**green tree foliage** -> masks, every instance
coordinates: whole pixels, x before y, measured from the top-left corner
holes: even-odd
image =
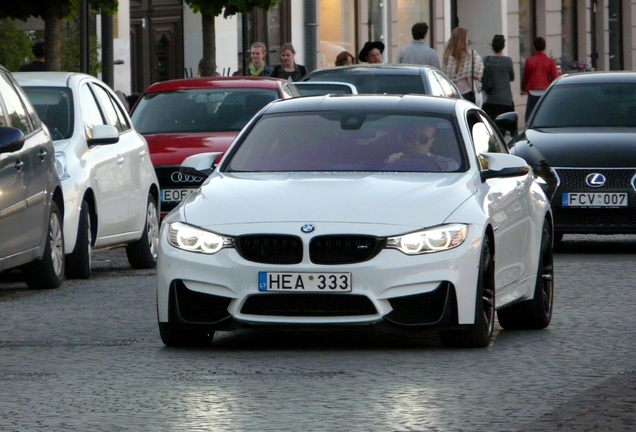
[[[184,0],[194,12],[201,13],[202,19],[203,45],[203,53],[202,76],[212,76],[216,69],[216,51],[215,28],[214,18],[222,13],[225,18],[240,13],[245,13],[257,8],[264,10],[269,10],[282,0]]]
[[[25,21],[30,17],[34,17],[43,19],[45,26],[44,39],[47,55],[46,60],[48,68],[52,70],[61,70],[62,19],[72,14],[74,7],[77,11],[79,0],[27,0],[9,1],[5,0],[0,3],[0,19],[5,18],[19,19]],[[118,0],[89,0],[89,4],[96,9],[101,9],[102,12],[112,14],[116,12],[118,4]]]
[[[0,21],[0,63],[11,71],[17,71],[19,66],[32,60],[31,46],[33,41],[26,32],[18,28],[14,20],[6,18]]]

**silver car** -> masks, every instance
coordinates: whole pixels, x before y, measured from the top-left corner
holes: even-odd
[[[63,282],[65,259],[64,252],[63,223],[64,201],[60,182],[55,165],[55,153],[48,130],[43,125],[30,101],[8,70],[0,65],[0,271],[21,268],[28,287],[33,289],[56,288]]]

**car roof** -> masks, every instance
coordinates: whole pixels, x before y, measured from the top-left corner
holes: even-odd
[[[164,81],[153,84],[144,91],[144,94],[151,93],[175,91],[192,89],[209,88],[240,88],[263,89],[273,89],[277,90],[288,81],[278,78],[256,77],[204,77],[202,78],[187,78]]]
[[[574,84],[621,83],[636,83],[636,72],[630,71],[604,71],[602,72],[587,72],[568,74],[561,76],[554,85]]]
[[[77,79],[86,78],[94,80],[102,81],[92,75],[76,72],[50,71],[44,71],[42,72],[16,72],[13,74],[19,83],[24,86],[56,87],[67,87],[71,79]]]
[[[448,115],[453,113],[457,103],[469,103],[456,99],[425,95],[414,94],[404,95],[369,94],[359,95],[335,95],[331,94],[323,96],[311,96],[275,101],[268,106],[265,112],[266,114],[289,113],[305,111],[359,110],[363,110],[369,112],[389,110],[393,112],[426,112],[432,114]]]
[[[321,76],[338,75],[359,75],[372,73],[377,74],[404,75],[421,75],[425,70],[438,69],[432,66],[424,65],[396,64],[366,64],[362,65],[351,65],[327,68],[319,69],[312,72],[305,76],[303,80],[316,79]]]

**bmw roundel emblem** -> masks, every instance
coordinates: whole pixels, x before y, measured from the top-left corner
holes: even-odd
[[[312,225],[310,224],[306,224],[301,227],[301,231],[304,233],[310,233],[314,231],[315,229],[316,228]]]
[[[606,181],[606,177],[602,174],[598,173],[593,173],[586,176],[586,184],[591,187],[600,187],[604,185]]]

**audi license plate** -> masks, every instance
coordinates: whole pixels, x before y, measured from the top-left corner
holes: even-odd
[[[180,202],[182,201],[197,190],[196,188],[183,188],[181,189],[164,189],[160,192],[162,192],[162,202]]]
[[[259,291],[314,292],[351,292],[351,273],[305,273],[259,272]]]
[[[627,193],[593,192],[588,192],[586,193],[563,193],[562,198],[562,207],[628,207],[628,198]]]

